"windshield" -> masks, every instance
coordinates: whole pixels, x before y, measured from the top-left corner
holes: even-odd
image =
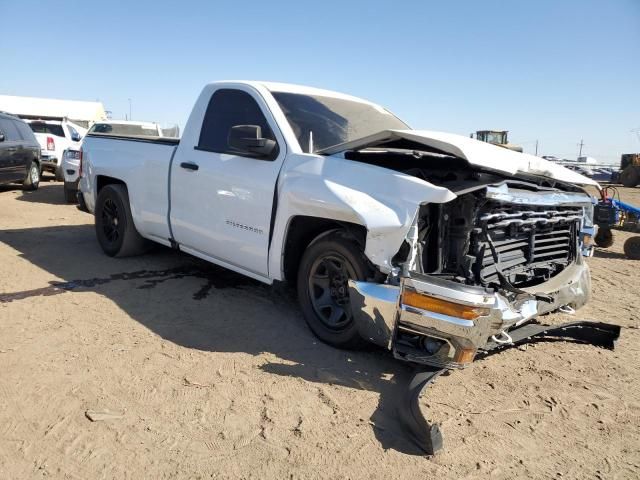
[[[92,133],[97,133],[115,135],[125,135],[148,136],[159,136],[157,128],[153,126],[141,125],[122,124],[100,123],[96,123],[91,128],[89,132]]]
[[[273,92],[274,97],[283,111],[300,144],[301,149],[308,154],[310,150],[317,151],[336,145],[365,137],[389,129],[411,129],[406,124],[389,112],[381,108],[366,103],[338,98],[331,97],[278,92]]]

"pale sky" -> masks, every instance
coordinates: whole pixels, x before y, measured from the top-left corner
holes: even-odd
[[[509,129],[511,140],[533,153],[537,138],[540,152],[575,159],[580,139],[584,139],[584,153],[606,162],[618,162],[621,153],[640,152],[640,138],[631,130],[640,129],[640,0],[600,0],[472,1],[341,1],[199,2],[119,1],[101,2],[0,0],[4,47],[0,69],[0,94],[102,101],[115,118],[124,118],[131,98],[133,119],[184,125],[201,87],[211,81],[229,79],[257,79],[305,84],[354,94],[384,105],[414,127],[467,134],[478,129]]]

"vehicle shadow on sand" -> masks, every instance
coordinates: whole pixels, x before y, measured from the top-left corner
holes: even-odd
[[[14,191],[17,196],[16,200],[34,203],[40,203],[54,205],[69,205],[64,198],[64,191],[62,182],[56,182],[53,177],[46,177],[42,179],[38,189],[34,191],[24,190],[21,184],[14,184],[0,185],[0,193]]]
[[[230,271],[164,248],[158,248],[143,256],[126,259],[116,259],[105,256],[96,242],[93,225],[75,225],[6,230],[0,232],[0,241],[15,249],[26,260],[63,280],[26,291],[0,293],[0,303],[19,301],[32,296],[63,295],[68,291],[94,291],[112,300],[131,317],[165,339],[187,348],[216,352],[241,352],[253,355],[269,352],[288,363],[266,363],[260,367],[262,371],[274,375],[298,377],[314,383],[332,384],[379,393],[379,403],[370,418],[375,435],[383,447],[414,455],[424,454],[418,447],[407,439],[395,413],[413,375],[412,368],[395,360],[385,352],[377,350],[358,352],[339,351],[318,341],[307,327],[298,308],[294,292],[284,284],[265,285]],[[177,302],[184,307],[178,312],[168,306]],[[174,280],[181,280],[180,288],[168,288]],[[220,307],[212,311],[212,303]]]
[[[596,258],[617,259],[627,259],[626,255],[624,253],[612,251],[604,250],[600,248],[599,249],[595,249],[594,253],[594,257]]]
[[[40,203],[54,205],[68,205],[64,197],[64,191],[62,182],[56,182],[52,177],[51,179],[47,178],[42,180],[37,190],[33,191],[22,191],[22,195],[19,195],[16,200],[34,203]]]

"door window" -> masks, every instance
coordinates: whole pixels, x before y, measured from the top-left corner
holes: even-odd
[[[228,140],[231,127],[239,125],[256,125],[260,127],[262,137],[276,141],[275,136],[259,106],[253,97],[244,91],[229,89],[219,89],[212,96],[205,114],[198,145],[199,149],[220,153],[238,154],[229,147]],[[273,160],[277,154],[277,148],[275,154]]]
[[[22,139],[36,144],[36,140],[34,135],[27,123],[20,121],[15,121],[14,125],[16,126]]]
[[[5,141],[20,141],[21,139],[17,129],[12,120],[4,118],[0,118],[0,130],[5,136]]]

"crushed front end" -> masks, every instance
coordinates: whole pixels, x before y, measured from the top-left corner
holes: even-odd
[[[584,192],[569,190],[525,188],[503,184],[472,189],[446,204],[421,206],[404,244],[396,256],[399,261],[397,275],[384,284],[349,281],[351,307],[362,337],[392,351],[395,357],[414,365],[415,373],[408,385],[406,395],[398,400],[398,417],[407,435],[420,449],[431,455],[442,447],[443,441],[439,426],[430,424],[422,413],[419,400],[422,391],[446,370],[464,367],[479,357],[507,348],[549,337],[574,340],[612,349],[620,333],[620,327],[610,324],[580,321],[557,325],[542,325],[535,322],[537,316],[556,311],[574,312],[588,301],[591,287],[590,272],[583,258],[592,254],[589,241],[593,234],[591,197]]]
[[[421,205],[413,227],[397,257],[405,261],[399,264],[397,280],[382,284],[350,281],[351,304],[362,336],[392,351],[395,357],[412,363],[441,368],[459,368],[468,364],[490,345],[512,343],[512,332],[541,315],[560,310],[571,312],[583,306],[590,297],[590,273],[583,257],[590,254],[590,246],[584,243],[592,234],[592,199],[584,192],[549,189],[535,189],[505,183],[473,190],[444,205]]]

